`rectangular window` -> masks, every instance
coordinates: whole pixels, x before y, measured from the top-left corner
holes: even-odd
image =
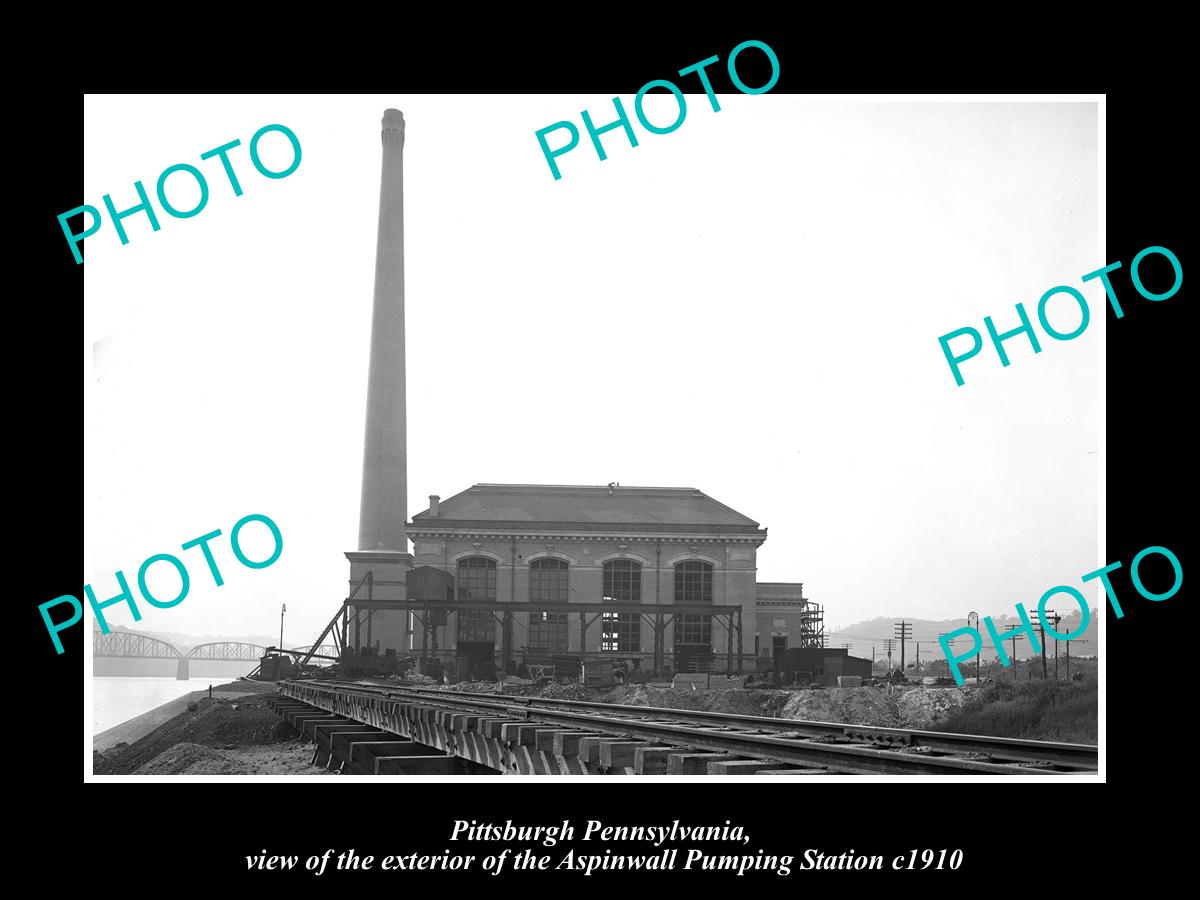
[[[459,602],[495,602],[497,586],[497,568],[494,560],[482,557],[472,557],[458,561],[457,598]],[[493,613],[487,610],[462,610],[457,613],[457,639],[459,643],[495,643],[495,619]]]
[[[603,602],[641,604],[642,565],[634,560],[619,559],[606,562],[603,567]],[[630,611],[615,611],[602,613],[601,650],[611,652],[638,652],[640,648],[640,614]]]
[[[530,652],[564,652],[568,649],[567,638],[567,623],[568,617],[566,613],[535,612],[529,614],[529,623],[527,647]]]
[[[675,568],[675,603],[712,603],[712,591],[713,567],[706,562],[690,561],[678,564]]]
[[[640,616],[636,613],[604,612],[602,616],[601,649],[605,651],[618,652],[638,652],[640,648]]]
[[[676,645],[682,644],[712,646],[712,616],[693,614],[677,614],[675,618],[675,641]]]
[[[713,565],[702,561],[686,561],[675,565],[675,602],[682,604],[712,604]],[[712,640],[712,616],[693,613],[677,613],[674,620],[674,641],[676,645],[700,645],[711,648]]]
[[[544,558],[533,561],[530,565],[530,603],[566,603],[569,598],[569,566],[564,560]],[[568,649],[567,636],[567,612],[541,611],[529,613],[528,649],[533,652],[564,652]]]

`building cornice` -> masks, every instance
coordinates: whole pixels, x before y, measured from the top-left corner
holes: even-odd
[[[669,526],[660,530],[650,526],[622,526],[569,523],[526,523],[438,522],[424,520],[406,525],[406,530],[412,538],[534,540],[593,542],[667,541],[685,543],[761,545],[767,538],[766,529],[750,531],[743,529],[722,531],[720,527],[688,526]]]

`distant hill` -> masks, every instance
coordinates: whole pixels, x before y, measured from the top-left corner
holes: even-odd
[[[850,643],[849,653],[854,656],[871,659],[873,647],[876,659],[887,656],[886,639],[895,637],[895,625],[902,617],[876,617],[846,626],[826,627],[826,643],[828,647],[839,648]],[[912,639],[906,642],[906,659],[912,661],[919,645],[922,660],[942,656],[938,635],[967,627],[966,616],[960,618],[937,620],[904,618],[911,626]],[[1098,652],[1097,625],[1100,613],[1092,608],[1087,631],[1070,642],[1072,656],[1094,656]],[[1075,606],[1070,614],[1062,618],[1056,629],[1063,635],[1077,630],[1083,614]],[[1006,626],[1022,624],[1014,609],[1013,616],[991,616],[996,631],[1003,634]],[[980,628],[983,638],[982,656],[985,660],[994,657],[995,653],[985,626],[981,619]],[[1023,659],[1033,655],[1029,641],[1023,636],[1017,640],[1017,657]],[[961,636],[953,645],[961,653],[970,645],[968,636]],[[892,655],[894,664],[899,665],[900,645],[896,639]],[[1047,634],[1048,654],[1054,655],[1054,637]],[[1059,655],[1066,653],[1064,642],[1059,641]],[[1030,609],[1032,622],[1037,625],[1036,612]],[[1008,640],[1004,650],[1011,656],[1011,644]]]

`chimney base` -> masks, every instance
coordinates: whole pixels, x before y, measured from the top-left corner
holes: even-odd
[[[406,597],[405,585],[407,572],[415,566],[413,554],[388,551],[348,551],[344,553],[351,565],[350,581],[347,595],[369,571],[373,574],[371,597],[375,602],[402,602]],[[367,602],[367,587],[363,586],[354,600]]]

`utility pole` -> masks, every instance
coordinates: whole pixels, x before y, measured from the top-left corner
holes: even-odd
[[[915,652],[916,668],[916,674],[920,677],[921,670],[920,663],[920,656],[919,652],[920,646],[920,641],[915,642],[916,654]]]
[[[912,625],[902,620],[895,624],[895,636],[900,640],[901,654],[901,673],[906,679],[905,662],[905,641],[912,638]]]
[[[1067,642],[1066,653],[1066,677],[1069,682],[1070,679],[1070,643],[1072,642]]]
[[[1058,667],[1059,645],[1059,640],[1057,636],[1058,632],[1058,627],[1062,617],[1052,610],[1049,618],[1053,619],[1053,626],[1055,633],[1055,679],[1059,681]]]
[[[891,639],[886,639],[886,646],[888,662],[888,673],[891,674],[892,670],[892,653],[894,646],[894,641]]]
[[[1043,681],[1050,676],[1046,671],[1046,632],[1042,625],[1042,616],[1038,616],[1037,626],[1039,635],[1042,635],[1042,679]],[[1059,615],[1053,610],[1045,610],[1046,618],[1051,619],[1055,619],[1055,630],[1057,631],[1058,620],[1056,617]],[[1058,663],[1056,651],[1055,656],[1055,678],[1058,677],[1057,667]],[[1057,640],[1054,645],[1057,647]]]
[[[280,638],[279,643],[279,651],[282,655],[283,649],[283,638],[284,616],[286,612],[286,603],[282,604],[281,613]]]
[[[1017,680],[1019,675],[1019,668],[1016,647],[1016,642],[1019,638],[1019,635],[1015,633],[1024,626],[1008,625],[1005,630],[1011,634],[1012,646],[1012,653],[1011,657],[1014,671],[1014,680]]]
[[[973,611],[968,613],[967,622],[968,626],[974,628],[978,633],[979,621],[979,616],[977,612]],[[979,684],[980,672],[980,658],[982,646],[982,640],[980,640],[980,648],[977,652],[976,665],[976,683]]]

